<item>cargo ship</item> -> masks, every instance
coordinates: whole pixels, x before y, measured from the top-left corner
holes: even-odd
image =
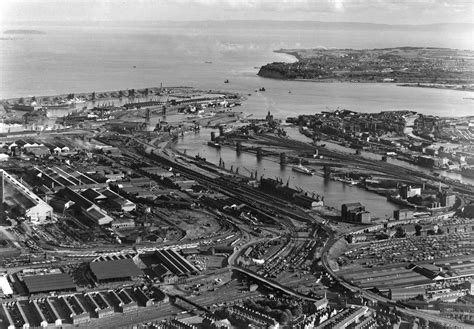
[[[313,176],[313,172],[309,169],[300,164],[297,166],[293,166],[292,169],[293,171],[307,175]]]

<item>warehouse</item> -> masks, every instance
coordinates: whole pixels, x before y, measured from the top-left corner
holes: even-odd
[[[178,276],[193,273],[193,274],[198,272],[196,268],[180,255],[173,250],[169,249],[169,250],[163,249],[165,250],[159,250],[154,253],[160,261],[173,273]]]
[[[117,259],[119,260],[103,261],[98,261],[89,263],[89,265],[92,275],[97,282],[101,283],[117,281],[128,281],[136,279],[139,276],[143,274],[141,270],[136,266],[132,259]]]
[[[0,202],[4,202],[5,209],[9,212],[11,216],[19,216],[23,215],[35,222],[44,222],[47,218],[52,218],[53,212],[53,208],[33,193],[25,186],[3,170],[0,169],[0,182],[1,186],[0,195]]]
[[[52,274],[36,275],[32,275],[24,276],[23,280],[29,293],[32,294],[41,293],[45,293],[53,291],[76,291],[76,286],[72,279],[68,274],[64,273],[54,273]]]
[[[68,186],[59,191],[56,196],[61,199],[74,202],[72,207],[76,215],[80,215],[90,221],[97,225],[103,225],[111,223],[113,220],[113,218],[107,215],[107,213],[98,206],[91,202],[80,194],[72,190]]]

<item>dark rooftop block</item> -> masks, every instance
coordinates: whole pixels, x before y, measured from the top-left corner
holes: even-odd
[[[98,281],[107,280],[127,279],[138,276],[142,274],[142,272],[135,264],[132,259],[117,259],[119,260],[106,261],[90,262],[90,268],[95,277]]]
[[[30,294],[35,293],[46,292],[62,290],[75,290],[76,286],[71,278],[68,274],[64,273],[60,273],[56,274],[36,275],[26,276],[23,279],[28,290]]]

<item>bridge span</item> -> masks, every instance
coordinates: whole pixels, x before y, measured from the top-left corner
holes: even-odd
[[[305,300],[314,302],[319,301],[319,299],[312,297],[307,296],[296,291],[288,287],[286,287],[272,280],[265,278],[258,274],[250,270],[235,266],[230,267],[239,272],[247,275],[273,288],[281,291],[289,295]]]

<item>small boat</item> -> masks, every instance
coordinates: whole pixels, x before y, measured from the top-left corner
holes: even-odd
[[[346,184],[352,185],[356,185],[359,183],[351,178],[345,177],[338,177],[334,179],[336,180]]]
[[[211,141],[210,141],[206,144],[208,144],[208,146],[219,149],[221,148],[221,145],[219,143]]]
[[[223,82],[225,83],[229,83],[229,80],[227,79]]]
[[[292,93],[290,89],[288,92],[290,95]]]
[[[258,90],[264,92],[266,91],[264,87],[262,87]]]
[[[206,64],[212,64],[212,61],[205,61]]]
[[[312,176],[313,174],[313,172],[309,169],[300,164],[297,166],[293,166],[292,169],[293,171],[298,172],[303,174]]]

